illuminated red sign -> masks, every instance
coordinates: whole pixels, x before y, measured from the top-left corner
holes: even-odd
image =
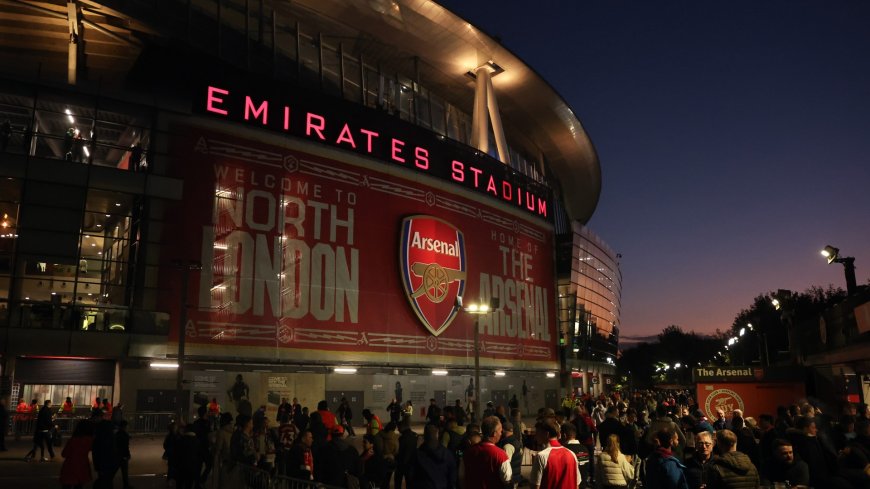
[[[394,118],[384,122],[373,114],[369,117],[359,116],[354,117],[331,108],[325,103],[321,106],[312,105],[311,100],[287,94],[272,97],[252,94],[242,89],[210,85],[201,89],[202,111],[206,114],[262,128],[270,129],[374,157],[388,163],[427,173],[488,195],[543,218],[550,218],[548,191],[540,185],[515,172],[506,165],[468,150],[464,152],[441,141],[432,133],[422,136],[422,131]]]
[[[191,278],[186,336],[190,354],[316,361],[338,357],[323,352],[341,352],[341,361],[434,365],[465,364],[474,355],[473,330],[475,318],[458,310],[455,298],[486,301],[498,296],[502,310],[478,317],[482,364],[550,368],[556,363],[553,243],[552,229],[539,219],[458,187],[451,190],[434,180],[349,153],[341,161],[298,151],[291,140],[274,139],[284,146],[204,130],[177,128],[171,150],[173,175],[184,180],[184,202],[170,212],[165,227],[164,259],[199,259],[203,270]],[[181,292],[175,272],[161,271],[161,289],[167,291],[161,309],[176,312]]]
[[[447,328],[460,310],[461,304],[458,300],[463,295],[466,278],[466,258],[464,237],[460,231],[445,221],[429,216],[413,216],[405,219],[402,223],[400,249],[400,264],[402,279],[406,294],[414,311],[420,320],[433,335],[437,336]]]

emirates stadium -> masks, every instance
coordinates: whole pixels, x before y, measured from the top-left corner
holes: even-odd
[[[560,398],[578,391],[601,393],[614,386],[621,282],[617,255],[587,227],[602,192],[600,166],[594,147],[575,112],[546,80],[495,38],[432,1],[102,0],[5,0],[0,8],[0,312],[2,395],[63,401],[68,395],[82,408],[99,395],[125,404],[130,412],[174,412],[216,398],[225,407],[244,397],[275,410],[282,397],[297,397],[304,406],[347,397],[355,408],[382,409],[394,398],[419,404],[488,401],[504,404],[516,394],[525,410],[558,405]]]

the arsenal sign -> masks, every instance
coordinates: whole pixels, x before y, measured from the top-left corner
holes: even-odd
[[[401,256],[400,266],[405,292],[415,313],[423,324],[433,335],[438,336],[450,325],[460,308],[457,298],[462,296],[465,288],[466,272],[466,258],[464,237],[460,231],[445,221],[431,216],[412,216],[403,220],[400,246]]]

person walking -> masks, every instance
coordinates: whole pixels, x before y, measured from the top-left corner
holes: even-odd
[[[116,424],[118,428],[115,437],[117,455],[122,478],[123,489],[133,489],[129,482],[129,462],[131,457],[130,446],[130,436],[127,430],[128,423],[125,419]]]
[[[338,410],[338,420],[348,434],[355,437],[356,435],[352,425],[353,415],[351,407],[348,400],[346,398],[342,398]]]
[[[94,440],[92,450],[93,465],[98,477],[93,486],[94,489],[112,489],[113,485],[113,480],[119,467],[119,461],[114,433],[115,426],[110,420],[95,418],[96,425],[94,432]]]
[[[71,437],[64,447],[61,454],[64,459],[60,473],[60,483],[64,489],[80,489],[92,480],[91,466],[88,455],[92,448],[93,442],[93,424],[89,421],[82,421],[77,424]]]
[[[535,489],[577,489],[581,481],[581,476],[575,454],[561,445],[559,441],[560,433],[559,424],[553,419],[549,418],[538,422],[535,427],[536,431],[536,441],[545,447],[535,455],[532,465],[532,469],[530,477],[530,485]]]
[[[25,456],[25,461],[30,461],[35,457],[36,449],[39,448],[41,457],[40,462],[46,462],[50,460],[44,456],[46,446],[52,461],[55,456],[53,449],[52,439],[53,421],[53,415],[50,408],[51,404],[51,400],[45,400],[43,406],[39,411],[37,416],[33,441],[33,447],[29,453]]]

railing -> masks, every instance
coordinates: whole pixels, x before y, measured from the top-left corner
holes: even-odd
[[[144,412],[140,413],[126,413],[123,418],[128,422],[127,432],[137,434],[160,433],[166,432],[168,426],[175,418],[175,413],[167,412]],[[5,427],[7,434],[13,435],[16,439],[25,438],[34,434],[36,423],[35,416],[11,413],[9,425]],[[90,415],[57,415],[54,420],[54,425],[59,433],[68,436],[73,433],[78,423],[89,420]]]

